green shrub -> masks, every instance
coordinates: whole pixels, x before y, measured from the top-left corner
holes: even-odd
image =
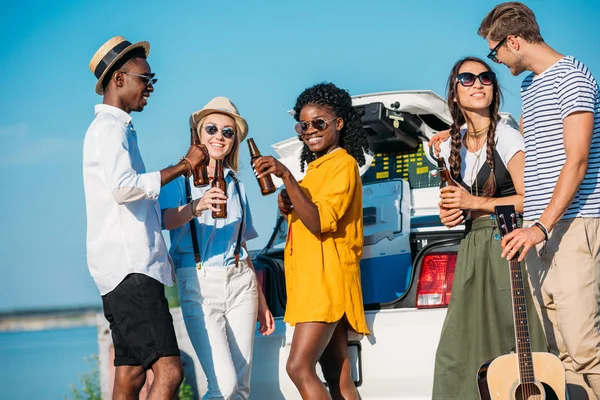
[[[91,371],[82,374],[79,380],[82,386],[80,390],[73,384],[69,385],[73,397],[69,397],[68,400],[101,400],[100,377],[98,355],[92,355],[89,357],[85,357],[84,360],[92,367]],[[66,395],[64,399],[67,399]]]
[[[176,284],[170,287],[165,285],[165,296],[167,299],[170,308],[178,307],[180,306],[178,292],[178,288]]]
[[[179,389],[178,394],[178,400],[193,400],[194,398],[193,392],[191,386],[186,382],[185,377]]]

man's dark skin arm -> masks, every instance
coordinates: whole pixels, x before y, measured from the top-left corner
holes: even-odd
[[[164,186],[176,178],[187,173],[189,169],[188,164],[182,161],[177,164],[166,168],[160,171],[161,179],[161,186]],[[192,145],[189,149],[185,157],[186,157],[191,165],[192,169],[199,165],[208,161],[209,157],[207,148],[203,145]]]

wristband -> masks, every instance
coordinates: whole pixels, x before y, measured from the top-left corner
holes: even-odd
[[[180,157],[179,163],[184,162],[188,168],[188,170],[186,174],[185,172],[185,177],[188,178],[192,175],[192,166],[190,161],[185,156],[181,158]]]
[[[202,210],[197,211],[197,204],[199,200],[200,199],[197,199],[193,200],[189,203],[191,207],[192,215],[193,217],[197,218],[201,216],[202,214]]]
[[[544,234],[545,238],[544,240],[547,241],[549,238],[549,233],[547,229],[543,223],[541,221],[537,220],[533,222],[534,223],[530,226],[535,226],[539,228]]]

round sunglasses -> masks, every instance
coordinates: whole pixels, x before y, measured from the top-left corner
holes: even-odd
[[[135,76],[139,78],[146,86],[146,87],[153,86],[155,85],[158,79],[154,78],[155,74],[156,73],[152,73],[148,75],[142,74],[137,74],[124,71],[121,70],[122,73],[132,76]]]
[[[495,73],[491,71],[485,71],[477,75],[469,72],[464,72],[457,75],[457,81],[464,87],[470,87],[474,85],[478,78],[482,85],[487,86],[492,85],[495,81]]]
[[[222,129],[221,128],[222,135],[224,138],[231,139],[235,136],[235,131],[230,127],[226,127]],[[219,130],[219,129],[216,125],[212,124],[208,124],[206,125],[205,126],[205,130],[207,134],[211,135],[211,136],[216,134]]]
[[[300,135],[306,134],[310,126],[311,126],[319,132],[324,131],[329,126],[331,122],[338,119],[338,117],[333,118],[328,120],[324,120],[326,119],[319,117],[309,121],[299,121],[295,126],[296,132]]]

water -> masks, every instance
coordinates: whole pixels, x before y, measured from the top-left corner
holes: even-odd
[[[87,363],[83,358],[98,354],[96,327],[60,329],[40,331],[0,332],[0,400],[45,400],[71,398],[72,393],[69,388],[69,384],[73,383],[80,387],[79,378],[82,374],[91,370],[93,365]]]

